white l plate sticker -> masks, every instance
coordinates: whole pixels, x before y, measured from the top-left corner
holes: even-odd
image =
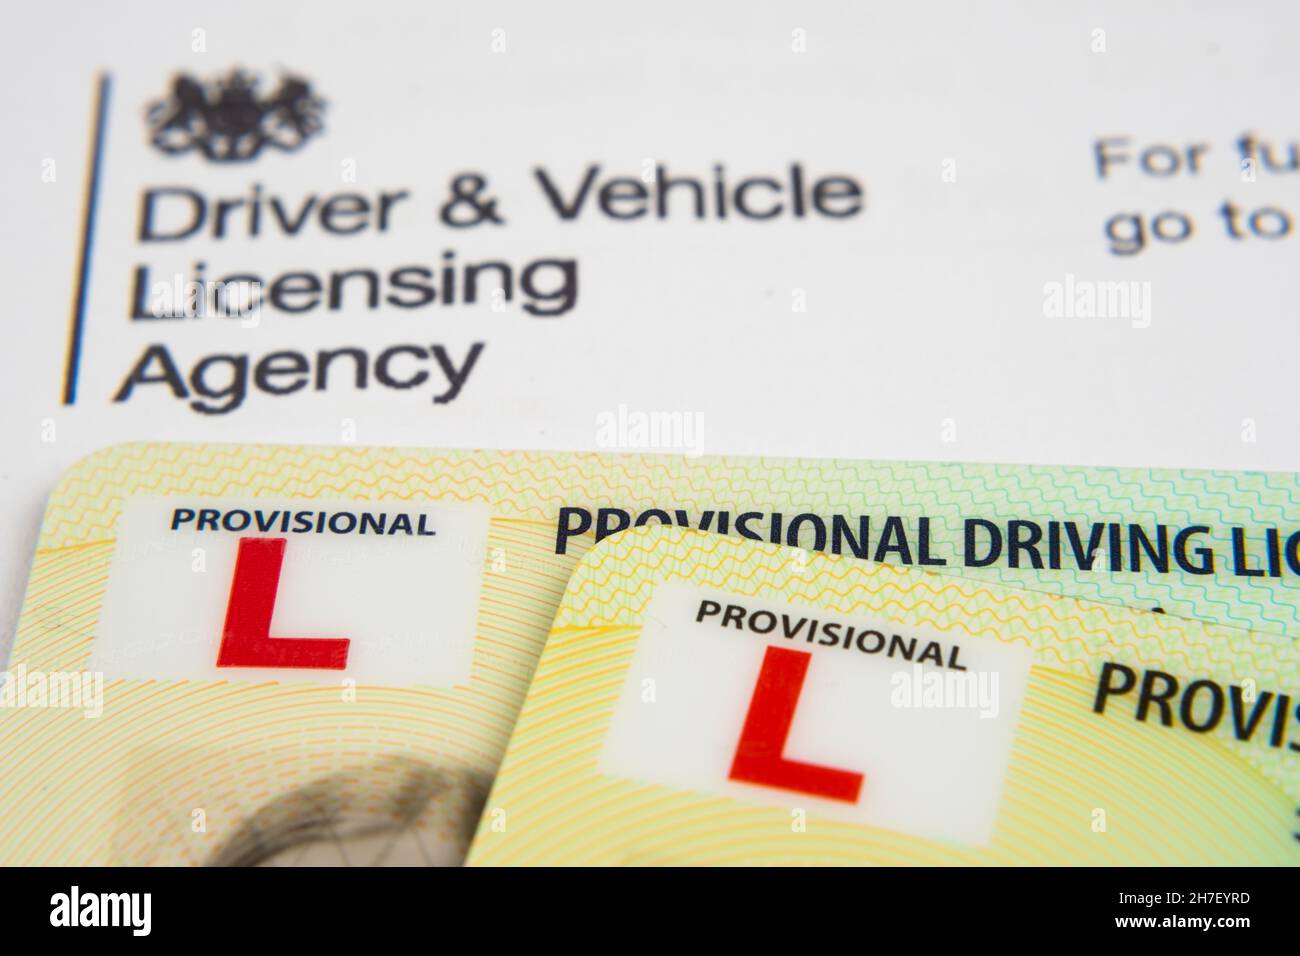
[[[486,553],[489,513],[486,504],[455,502],[422,503],[278,498],[240,499],[176,496],[145,496],[129,499],[117,524],[117,542],[89,667],[110,678],[334,681],[348,679],[368,684],[451,687],[470,677],[480,580]]]
[[[1029,648],[959,633],[899,627],[882,618],[847,615],[794,604],[734,596],[673,582],[659,585],[646,612],[645,623],[601,754],[603,773],[785,807],[806,808],[831,817],[916,835],[982,845],[991,840],[1031,659]],[[798,674],[780,673],[788,665]]]

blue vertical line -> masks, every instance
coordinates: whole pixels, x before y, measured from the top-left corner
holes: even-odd
[[[98,76],[95,122],[86,187],[78,283],[72,311],[67,362],[65,372],[63,405],[75,405],[82,345],[84,322],[93,249],[93,243],[111,80],[107,72]]]

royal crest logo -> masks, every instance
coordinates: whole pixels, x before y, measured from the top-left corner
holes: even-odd
[[[258,79],[243,70],[236,69],[205,83],[186,73],[175,76],[169,97],[150,104],[147,113],[152,145],[168,155],[180,155],[196,150],[212,162],[243,162],[255,159],[265,147],[293,152],[322,129],[321,115],[326,102],[313,94],[310,84],[301,78],[285,75],[270,95],[260,95]]]

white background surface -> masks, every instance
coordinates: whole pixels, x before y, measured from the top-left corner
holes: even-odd
[[[978,13],[970,4],[568,4],[303,4],[14,4],[0,40],[0,108],[7,146],[0,154],[0,276],[4,294],[0,429],[0,615],[8,648],[45,497],[63,469],[92,449],[126,439],[336,443],[348,417],[361,444],[579,449],[597,446],[596,417],[619,406],[703,415],[705,451],[753,454],[1275,469],[1300,468],[1294,389],[1297,236],[1271,244],[1226,242],[1212,212],[1225,198],[1300,209],[1300,173],[1243,184],[1230,146],[1247,129],[1278,142],[1298,138],[1294,8],[1281,4],[1005,4]],[[144,331],[126,320],[124,289],[131,264],[152,257],[130,243],[140,183],[201,185],[208,193],[239,193],[251,180],[302,192],[415,187],[428,208],[456,172],[483,172],[511,222],[504,229],[449,236],[430,220],[386,240],[222,247],[232,266],[433,263],[444,247],[482,258],[572,255],[580,259],[580,306],[559,320],[463,308],[418,314],[342,313],[265,323],[249,351],[412,341],[488,345],[457,401],[435,407],[424,390],[317,393],[253,401],[231,416],[199,417],[163,394],[115,406],[110,398],[150,335],[187,357],[235,347],[234,333]],[[843,223],[556,222],[530,175],[542,163],[573,184],[590,161],[633,176],[647,157],[704,176],[719,161],[735,174],[778,174],[795,159],[816,173],[850,173],[867,185],[868,210]],[[272,77],[279,67],[305,74],[329,102],[323,135],[300,150],[236,172],[149,154],[141,112],[179,70],[214,76],[238,64]],[[75,408],[60,405],[77,263],[94,80],[101,69],[115,78],[80,395]],[[1150,282],[1152,323],[1044,318],[1043,285],[1066,277]],[[1200,178],[1094,177],[1091,141],[1114,134],[1146,141],[1213,143]],[[1191,209],[1202,227],[1194,242],[1123,260],[1106,254],[1101,225],[1116,210]],[[356,187],[338,182],[343,160],[357,161]],[[193,30],[205,30],[206,52],[192,52]],[[792,311],[794,290],[804,290],[808,311]],[[946,159],[956,160],[956,182],[940,177]],[[40,177],[47,159],[56,160],[55,182]],[[1097,28],[1105,31],[1106,52],[1092,52]],[[1256,441],[1243,441],[1243,420],[1253,420]]]

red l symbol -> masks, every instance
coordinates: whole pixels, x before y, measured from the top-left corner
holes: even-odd
[[[346,638],[273,638],[269,635],[286,542],[285,538],[240,538],[223,633],[217,661],[217,667],[248,667],[342,669],[346,667],[350,640]]]
[[[859,773],[786,759],[783,754],[812,653],[768,646],[766,652],[728,778],[736,781],[778,788],[851,803],[857,803],[864,777]]]

